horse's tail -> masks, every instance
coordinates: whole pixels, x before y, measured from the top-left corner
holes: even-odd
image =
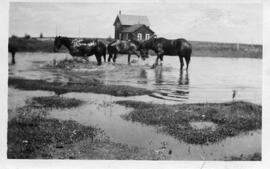
[[[187,41],[186,40],[182,42],[182,47],[183,57],[185,58],[186,64],[186,69],[188,69],[191,57],[192,52],[192,48],[191,44]]]
[[[188,49],[187,49],[185,54],[186,66],[187,66],[186,69],[188,69],[191,57],[192,49],[190,48]]]

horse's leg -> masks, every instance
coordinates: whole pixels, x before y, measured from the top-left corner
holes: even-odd
[[[110,63],[110,61],[112,57],[112,53],[109,53],[108,63],[109,61]]]
[[[116,61],[117,55],[116,51],[114,54],[113,60],[114,64]]]
[[[161,60],[160,65],[164,64],[163,63],[163,56],[165,55],[160,55],[160,62]]]
[[[183,57],[180,55],[179,54],[180,66],[181,71],[182,70],[184,65]]]
[[[132,54],[128,53],[128,65],[130,65],[130,59],[131,55]]]
[[[101,55],[97,54],[95,55],[96,57],[98,67],[100,64],[101,66],[102,61],[101,60]]]
[[[106,53],[107,52],[103,53],[104,62],[106,62]]]
[[[190,60],[190,56],[185,56],[186,66],[186,70],[188,70]]]
[[[12,52],[12,64],[15,64],[15,52]]]
[[[158,64],[158,60],[160,56],[157,54],[157,56],[155,62],[151,67],[151,69],[155,68]]]
[[[191,51],[186,51],[188,52],[184,54],[186,63],[186,70],[188,70],[190,59],[191,55]]]

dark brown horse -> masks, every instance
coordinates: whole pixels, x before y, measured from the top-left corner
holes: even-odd
[[[116,63],[117,54],[127,54],[128,56],[128,64],[130,64],[130,58],[132,54],[136,55],[140,58],[141,56],[139,50],[138,52],[138,47],[140,44],[140,42],[139,41],[135,41],[131,40],[132,41],[126,40],[116,40],[108,44],[107,48],[109,56],[108,61],[109,63],[112,58],[114,63],[115,61]],[[143,60],[146,58],[142,57]]]
[[[163,57],[164,55],[175,56],[179,56],[180,64],[180,68],[183,69],[184,63],[183,58],[185,58],[186,64],[186,69],[188,70],[190,60],[192,51],[192,47],[190,43],[187,40],[183,39],[175,39],[171,40],[163,38],[157,38],[153,37],[141,43],[138,48],[139,49],[142,56],[143,57],[149,56],[148,55],[148,50],[150,49],[154,51],[157,55],[156,61],[154,65],[154,66],[158,64],[158,62],[159,58],[162,62],[163,61]]]
[[[55,38],[54,45],[54,52],[57,52],[63,44],[67,49],[68,49],[70,54],[74,57],[81,57],[88,61],[88,57],[95,54],[98,65],[101,65],[102,61],[101,60],[102,55],[104,59],[105,62],[106,60],[106,45],[100,41],[96,40],[89,39],[83,38],[75,38],[61,37],[59,36]]]

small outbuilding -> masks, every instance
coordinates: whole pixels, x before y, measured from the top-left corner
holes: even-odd
[[[146,16],[134,15],[122,15],[120,10],[119,13],[116,18],[113,25],[115,26],[115,39],[126,40],[134,39],[141,40],[146,40],[150,38],[154,33],[154,31],[150,29],[150,23],[147,17]]]

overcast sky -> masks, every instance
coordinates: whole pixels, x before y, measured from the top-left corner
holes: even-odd
[[[32,36],[38,36],[42,32],[44,36],[56,36],[56,26],[58,34],[64,36],[79,36],[79,31],[81,37],[114,37],[114,30],[113,23],[120,9],[124,14],[146,15],[149,19],[151,24],[151,28],[158,36],[162,36],[168,38],[185,38],[189,40],[228,42],[253,43],[262,43],[262,8],[261,4],[251,4],[223,3],[212,4],[207,3],[201,4],[197,3],[193,4],[183,3],[170,4],[162,3],[132,3],[43,3],[36,3],[14,2],[10,4],[10,16],[9,35],[23,36],[26,32]]]

